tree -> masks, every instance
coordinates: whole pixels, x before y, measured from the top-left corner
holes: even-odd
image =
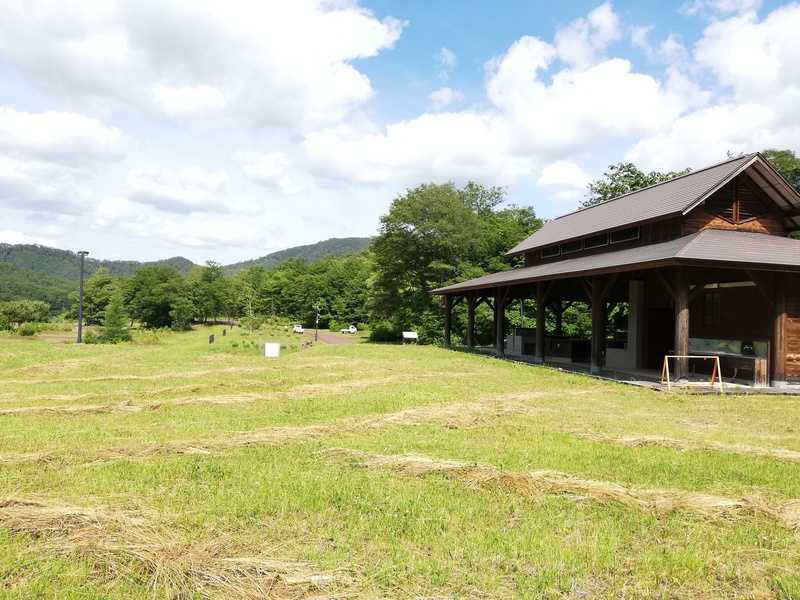
[[[438,185],[429,183],[407,191],[406,195],[394,200],[387,215],[382,216],[378,235],[371,246],[375,257],[376,274],[373,283],[373,308],[383,318],[396,318],[398,325],[410,325],[413,318],[434,309],[434,304],[428,295],[429,291],[459,276],[464,264],[477,254],[481,228],[475,205],[477,194],[468,194],[467,190],[460,190],[452,183]]]
[[[114,344],[124,341],[130,341],[132,337],[130,332],[127,327],[129,317],[124,307],[123,302],[122,289],[117,289],[110,299],[105,309],[104,323],[102,339],[103,342]]]
[[[214,321],[221,315],[227,312],[230,296],[228,281],[225,276],[224,267],[213,261],[207,261],[204,267],[196,266],[191,268],[186,278],[190,296],[197,310],[197,315],[200,321],[205,321],[210,318]]]
[[[173,318],[170,313],[173,309],[172,304],[186,296],[185,286],[181,273],[172,267],[151,265],[138,269],[134,276],[129,279],[123,293],[125,306],[131,318],[138,321],[146,327],[168,327],[172,325]]]
[[[18,300],[7,302],[0,304],[0,319],[9,325],[16,324],[19,326],[23,323],[45,322],[49,319],[50,306],[46,302],[35,300]]]
[[[431,299],[429,290],[462,280],[509,268],[514,264],[503,256],[509,248],[526,238],[542,225],[532,208],[509,207],[505,209],[497,209],[505,199],[506,189],[495,187],[488,188],[471,182],[459,190],[454,184],[424,184],[395,199],[387,215],[382,217],[378,236],[373,240],[374,274],[370,282],[370,308],[375,321],[387,320],[403,329],[415,329],[423,343],[442,340],[443,316],[441,299]]]
[[[800,159],[796,156],[794,151],[786,150],[766,149],[761,153],[781,174],[796,190],[800,191]]]
[[[107,268],[101,267],[91,275],[85,283],[83,297],[83,315],[86,323],[104,323],[106,308],[111,298],[121,285],[121,277],[111,276]],[[79,298],[77,293],[69,295],[73,303],[72,310],[77,315]]]
[[[646,173],[642,172],[632,163],[620,163],[609,166],[609,171],[605,173],[603,179],[592,181],[587,185],[588,193],[588,199],[582,202],[580,207],[585,208],[604,202],[640,189],[684,175],[689,173],[691,169],[687,168],[681,171],[664,173],[653,171]]]

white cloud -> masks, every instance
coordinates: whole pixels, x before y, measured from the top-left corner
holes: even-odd
[[[98,161],[107,163],[121,160],[131,148],[133,142],[117,128],[104,125],[97,119],[74,113],[50,111],[42,113],[32,113],[17,111],[9,107],[0,107],[0,153],[21,159],[54,163],[74,167],[83,167],[91,165]]]
[[[577,163],[566,161],[558,161],[547,165],[543,168],[537,182],[538,186],[549,189],[553,192],[555,201],[563,202],[578,203],[586,193],[586,186],[592,179]]]
[[[486,94],[493,106],[488,110],[474,110],[423,115],[409,120],[387,125],[384,131],[345,125],[306,135],[306,150],[312,174],[335,181],[376,185],[394,181],[412,184],[431,179],[476,179],[493,183],[509,184],[563,158],[608,145],[609,140],[633,139],[662,130],[679,117],[684,106],[683,99],[652,76],[634,72],[630,63],[620,58],[599,59],[596,54],[618,35],[618,18],[606,3],[588,16],[556,34],[562,46],[554,46],[528,35],[515,42],[505,54],[486,64]],[[590,66],[581,58],[581,68],[555,68],[557,58],[580,46],[583,57],[597,61]],[[455,98],[447,87],[428,97],[439,111]]]
[[[758,10],[763,3],[763,0],[693,0],[683,5],[682,10],[685,14],[693,15],[698,14],[712,15],[721,14],[741,14]]]
[[[405,25],[391,17],[380,22],[368,11],[349,1],[321,2],[314,0],[256,3],[246,0],[177,0],[166,3],[154,0],[95,2],[91,0],[52,3],[46,0],[30,0],[5,6],[0,24],[0,58],[48,93],[80,106],[105,107],[130,106],[158,115],[205,125],[236,122],[254,126],[299,129],[338,122],[374,95],[369,81],[351,65],[352,60],[373,56],[393,46]]]
[[[15,244],[36,244],[44,246],[53,247],[57,246],[54,240],[45,237],[31,236],[19,231],[4,229],[6,230],[0,230],[0,243]]]
[[[229,175],[223,170],[208,171],[197,167],[188,167],[178,171],[141,168],[132,169],[125,178],[127,196],[132,202],[149,205],[168,212],[183,213],[202,212],[223,213],[230,212],[253,215],[259,213],[263,210],[257,203],[234,200],[231,190],[231,181]]]
[[[116,128],[104,125],[99,120],[78,114],[52,111],[41,113],[20,112],[8,107],[0,107],[0,207],[24,211],[47,211],[57,214],[76,214],[87,210],[86,204],[91,195],[86,185],[101,165],[106,165],[122,160],[134,143]]]
[[[450,74],[455,68],[457,64],[456,54],[447,48],[441,48],[441,49],[435,58],[442,67],[439,73],[439,77],[444,80],[448,79]]]
[[[703,37],[697,45],[695,55],[699,65],[710,70],[724,86],[730,86],[736,101],[751,101],[756,100],[771,103],[776,95],[794,92],[800,87],[800,46],[797,42],[797,36],[800,29],[800,4],[791,4],[779,8],[771,13],[761,22],[753,13],[714,23],[707,28]]]
[[[743,14],[712,22],[696,45],[693,56],[674,40],[668,40],[663,50],[675,66],[671,73],[680,71],[681,75],[669,83],[684,97],[687,106],[682,115],[658,131],[639,140],[627,153],[627,158],[643,168],[662,170],[678,169],[687,166],[699,167],[726,159],[726,153],[752,152],[769,147],[796,148],[800,133],[800,50],[796,40],[800,25],[800,4],[791,4],[780,7],[761,20],[753,13]],[[699,87],[701,68],[715,78],[705,90]]]
[[[176,248],[181,247],[213,249],[224,248],[269,248],[278,245],[269,239],[271,232],[251,224],[214,219],[198,219],[190,217],[179,217],[144,211],[135,203],[123,197],[105,198],[97,204],[93,220],[93,228],[123,234],[135,240],[153,242],[164,247]]]
[[[575,20],[568,26],[558,31],[555,36],[555,49],[560,59],[573,68],[584,69],[596,63],[598,55],[604,51],[610,43],[618,40],[621,36],[619,17],[613,10],[610,3],[606,2],[589,13],[587,17]]]
[[[234,159],[241,164],[244,175],[250,180],[266,188],[279,190],[285,194],[294,194],[299,191],[299,187],[287,173],[291,163],[284,153],[279,151],[260,155],[252,151],[238,152]]]
[[[455,102],[461,102],[464,98],[463,93],[457,90],[454,90],[448,87],[444,87],[430,93],[428,97],[433,110],[438,112]]]

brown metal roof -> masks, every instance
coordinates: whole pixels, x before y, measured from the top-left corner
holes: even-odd
[[[666,242],[535,265],[493,274],[434,290],[430,294],[462,293],[468,291],[588,275],[609,270],[625,271],[678,264],[715,266],[721,268],[750,268],[761,270],[800,272],[800,240],[756,233],[708,229]]]
[[[514,256],[539,248],[600,233],[689,212],[725,184],[741,173],[746,171],[753,181],[787,213],[795,213],[800,206],[800,196],[759,153],[737,158],[664,182],[627,194],[606,202],[565,215],[548,222],[539,230],[508,252],[506,256]],[[791,228],[800,227],[800,214],[787,214],[787,225]]]

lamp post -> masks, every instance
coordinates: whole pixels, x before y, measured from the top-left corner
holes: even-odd
[[[84,257],[88,255],[88,251],[79,251],[78,254],[80,257],[80,274],[79,297],[78,326],[77,344],[82,344],[82,332],[83,310],[83,287],[84,265]]]

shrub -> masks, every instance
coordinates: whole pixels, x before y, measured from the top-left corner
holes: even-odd
[[[387,321],[382,321],[372,326],[369,337],[369,341],[374,342],[398,342],[401,338],[401,331],[394,325]]]
[[[17,331],[18,334],[22,336],[32,336],[36,334],[37,330],[36,326],[32,323],[25,322],[20,325]]]
[[[92,330],[88,330],[82,333],[82,342],[85,344],[98,344],[100,341],[100,337],[96,331]]]

